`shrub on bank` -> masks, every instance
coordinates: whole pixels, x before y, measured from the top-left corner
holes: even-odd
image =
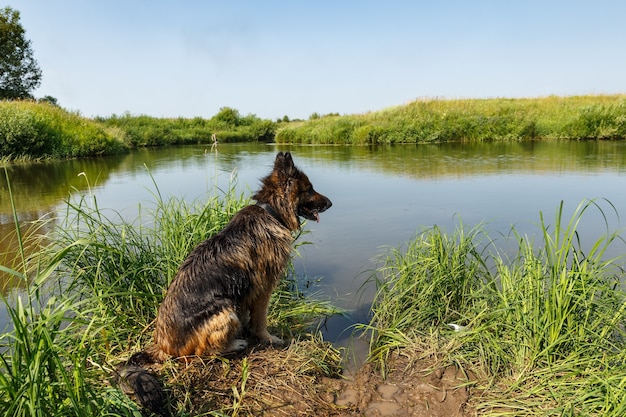
[[[128,114],[120,116],[114,115],[104,118],[100,117],[96,120],[106,126],[117,127],[126,133],[126,140],[131,147],[193,144],[203,143],[208,144],[213,142],[214,134],[219,142],[236,142],[273,141],[277,123],[259,118],[254,115],[241,116],[237,110],[228,108],[222,108],[219,113],[209,119],[197,118],[157,118],[145,115],[135,116]]]
[[[566,128],[570,137],[577,139],[587,139],[591,138],[607,140],[622,139],[626,138],[626,100],[623,100],[618,103],[611,105],[593,105],[584,107],[579,110],[578,115]]]
[[[0,106],[0,157],[10,159],[25,156],[35,158],[47,158],[78,157],[117,153],[125,151],[124,134],[118,129],[108,128],[74,113],[69,112],[49,103],[39,103],[28,101],[1,101]]]

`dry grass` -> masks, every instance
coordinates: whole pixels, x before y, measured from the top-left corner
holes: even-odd
[[[227,415],[231,416],[242,415],[290,416],[303,415],[336,415],[340,410],[333,402],[333,384],[330,379],[339,381],[341,370],[341,354],[329,344],[315,337],[307,340],[293,341],[286,349],[262,348],[255,348],[244,356],[229,358],[220,358],[198,359],[187,364],[169,362],[160,371],[161,375],[169,380],[165,383],[171,390],[170,394],[174,409],[178,410],[180,415]]]

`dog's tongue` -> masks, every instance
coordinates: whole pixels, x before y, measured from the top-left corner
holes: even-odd
[[[313,214],[315,218],[316,222],[320,223],[319,222],[319,214],[318,212],[314,212]]]

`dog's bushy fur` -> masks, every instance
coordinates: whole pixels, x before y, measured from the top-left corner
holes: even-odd
[[[331,200],[315,191],[307,176],[294,165],[291,154],[280,152],[276,157],[272,172],[262,180],[262,186],[253,196],[257,204],[249,205],[238,212],[221,232],[198,245],[180,266],[158,311],[153,345],[130,359],[126,365],[136,367],[152,362],[161,362],[173,357],[201,356],[243,350],[247,344],[246,340],[236,338],[246,323],[247,332],[260,341],[275,344],[283,342],[277,337],[270,335],[267,329],[267,308],[272,292],[285,273],[290,257],[295,232],[300,226],[300,217],[319,222],[319,214],[332,206]]]

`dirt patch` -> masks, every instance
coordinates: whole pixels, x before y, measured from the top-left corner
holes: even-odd
[[[324,357],[324,353],[332,356],[334,349],[322,350],[305,342],[298,342],[283,350],[267,349],[251,352],[242,358],[198,360],[186,365],[176,364],[167,365],[159,373],[168,375],[168,387],[176,409],[185,411],[184,415],[196,415],[218,410],[227,415],[276,416],[407,416],[466,417],[474,414],[468,404],[470,393],[468,385],[472,378],[463,374],[454,367],[430,370],[432,365],[427,359],[416,360],[396,355],[388,364],[386,378],[370,364],[366,364],[351,376],[340,375],[340,357]]]
[[[371,364],[366,364],[350,379],[342,382],[342,388],[335,401],[336,405],[343,406],[353,414],[345,413],[341,415],[362,415],[370,417],[397,416],[467,417],[474,414],[468,404],[470,396],[469,383],[472,379],[452,366],[431,371],[429,363],[425,360],[411,361],[410,367],[408,360],[395,357],[385,379]]]

